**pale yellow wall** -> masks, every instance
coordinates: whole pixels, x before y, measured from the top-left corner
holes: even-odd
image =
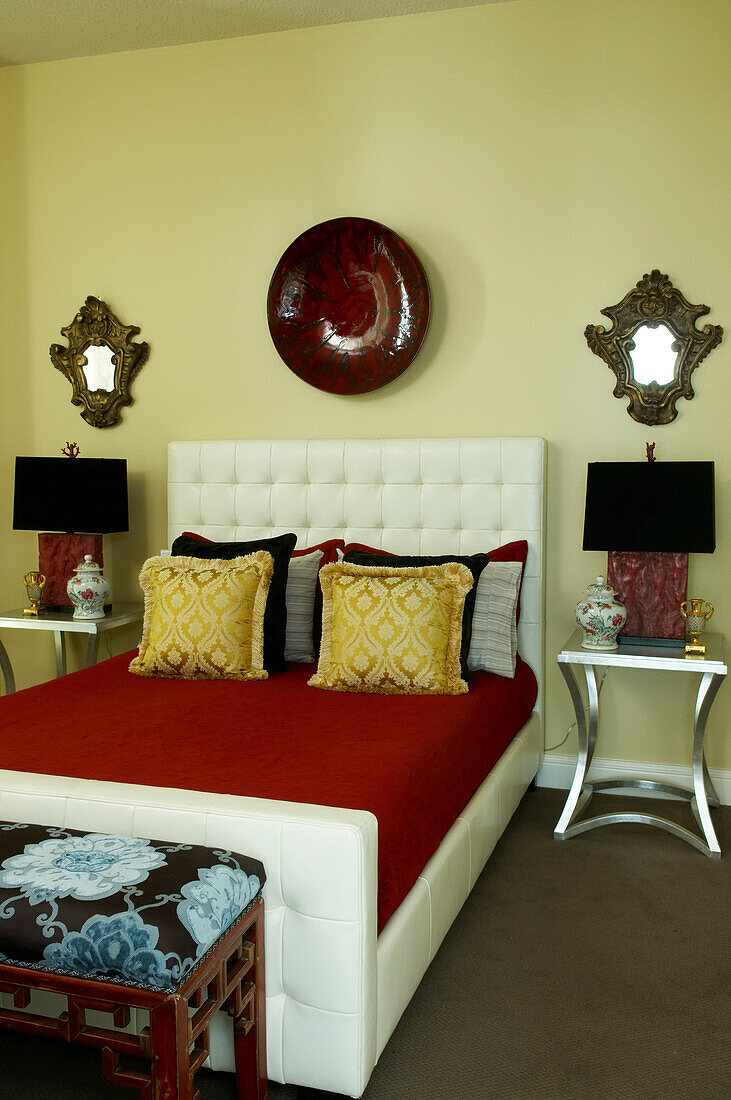
[[[2,495],[8,551],[0,578],[4,606],[21,602],[20,575],[33,559],[34,534],[10,533],[9,480],[14,453],[56,454],[67,439],[79,440],[86,456],[126,456],[130,467],[132,532],[105,540],[117,596],[133,596],[139,562],[165,542],[166,442],[175,438],[539,434],[548,440],[547,744],[558,742],[571,719],[568,698],[552,657],[570,630],[578,593],[604,566],[603,556],[580,551],[586,461],[643,458],[645,440],[655,439],[659,459],[716,459],[719,550],[691,561],[691,589],[718,605],[717,628],[731,630],[729,454],[730,335],[695,374],[697,400],[682,403],[676,423],[652,431],[633,422],[611,394],[613,376],[585,346],[583,327],[657,265],[692,299],[713,305],[712,320],[731,327],[729,250],[728,41],[731,11],[725,0],[527,0],[442,13],[0,71],[0,94],[14,163],[3,168],[7,196],[1,224],[11,243],[10,300],[3,305],[3,459]],[[306,226],[339,215],[361,215],[387,223],[411,242],[427,268],[433,293],[433,323],[415,365],[390,387],[360,398],[338,398],[307,387],[286,369],[271,346],[264,309],[268,281],[280,253]],[[50,364],[47,349],[89,293],[103,297],[152,344],[151,358],[134,385],[135,403],[115,430],[93,430],[70,404],[70,386]],[[691,679],[616,675],[607,684],[602,755],[685,763]],[[726,729],[731,710],[731,688],[721,692],[709,729],[710,765],[731,768]],[[33,667],[18,638],[5,636],[17,657],[21,683],[51,674],[50,647]],[[619,699],[635,720],[620,728]]]
[[[0,334],[0,498],[0,514],[3,518],[3,551],[0,557],[0,602],[3,608],[20,606],[23,594],[22,576],[26,569],[37,567],[37,552],[33,553],[34,536],[16,535],[11,532],[14,455],[22,453],[31,419],[27,411],[26,397],[29,391],[29,346],[30,338],[27,180],[26,103],[27,69],[2,70],[0,78]],[[21,683],[29,676],[36,650],[31,639],[20,634],[10,637],[2,632]],[[30,545],[30,554],[22,550],[25,543]]]

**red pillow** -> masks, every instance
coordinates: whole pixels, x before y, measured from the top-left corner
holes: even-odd
[[[292,557],[304,556],[319,551],[323,551],[323,557],[320,564],[320,569],[324,565],[338,560],[337,555],[338,550],[344,551],[344,541],[341,539],[332,539],[300,550],[296,549],[293,552]]]
[[[209,543],[213,543],[213,540],[201,535],[202,534],[186,531],[182,533],[182,537],[194,539],[202,542]]]

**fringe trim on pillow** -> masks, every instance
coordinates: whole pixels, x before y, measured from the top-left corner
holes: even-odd
[[[460,676],[454,684],[449,684],[442,689],[436,690],[420,690],[416,688],[405,690],[392,685],[371,685],[363,683],[328,683],[316,673],[306,682],[310,686],[328,691],[399,696],[410,696],[414,695],[427,696],[459,696],[469,692],[469,686]]]
[[[234,677],[215,677],[221,679],[228,678],[243,681],[263,680],[268,678],[268,673],[263,667],[264,617],[267,598],[274,568],[272,555],[267,551],[260,550],[248,555],[232,559],[204,559],[187,556],[167,556],[157,555],[149,558],[144,562],[139,575],[139,583],[144,596],[144,611],[142,633],[137,655],[129,664],[129,671],[137,675],[148,677],[178,679],[188,679],[176,673],[160,671],[146,667],[144,662],[149,648],[152,613],[156,588],[152,578],[153,570],[160,567],[171,567],[181,571],[226,571],[232,568],[246,569],[254,565],[259,575],[259,581],[252,611],[251,643],[251,668]],[[198,679],[210,679],[214,677],[201,675]]]
[[[469,692],[469,686],[461,677],[461,662],[460,658],[464,601],[474,582],[472,572],[461,563],[453,562],[437,565],[399,567],[375,565],[366,566],[340,561],[324,565],[319,573],[323,596],[322,638],[317,671],[308,681],[308,686],[329,690],[376,694],[402,695],[419,694],[461,695]],[[448,642],[445,663],[446,688],[435,691],[413,689],[405,690],[391,684],[328,683],[331,660],[333,624],[333,580],[339,576],[347,576],[449,578],[453,578],[456,582],[448,614]]]
[[[268,679],[268,673],[263,667],[264,631],[264,619],[268,595],[274,568],[272,555],[267,551],[260,550],[243,558],[233,560],[241,562],[257,561],[260,572],[260,582],[257,588],[252,614],[251,639],[252,652],[251,659],[252,669],[262,673],[260,679]]]

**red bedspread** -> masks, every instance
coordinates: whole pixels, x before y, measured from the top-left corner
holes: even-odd
[[[136,677],[127,671],[132,652],[88,669],[0,699],[0,768],[57,775],[286,800],[372,811],[379,825],[379,931],[404,898],[451,825],[532,711],[536,696],[535,676],[519,658],[514,681],[477,672],[467,695],[455,697],[370,695],[322,691],[305,686],[314,667],[298,664],[266,681],[245,684],[225,681],[192,682]]]

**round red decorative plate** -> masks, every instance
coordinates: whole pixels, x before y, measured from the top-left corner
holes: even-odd
[[[287,249],[277,265],[269,287],[267,307],[270,332],[277,351],[289,368],[307,383],[331,393],[349,395],[370,392],[391,382],[410,365],[422,344],[429,322],[430,298],[427,276],[415,253],[395,232],[377,222],[361,218],[339,218],[318,224],[300,235]]]

